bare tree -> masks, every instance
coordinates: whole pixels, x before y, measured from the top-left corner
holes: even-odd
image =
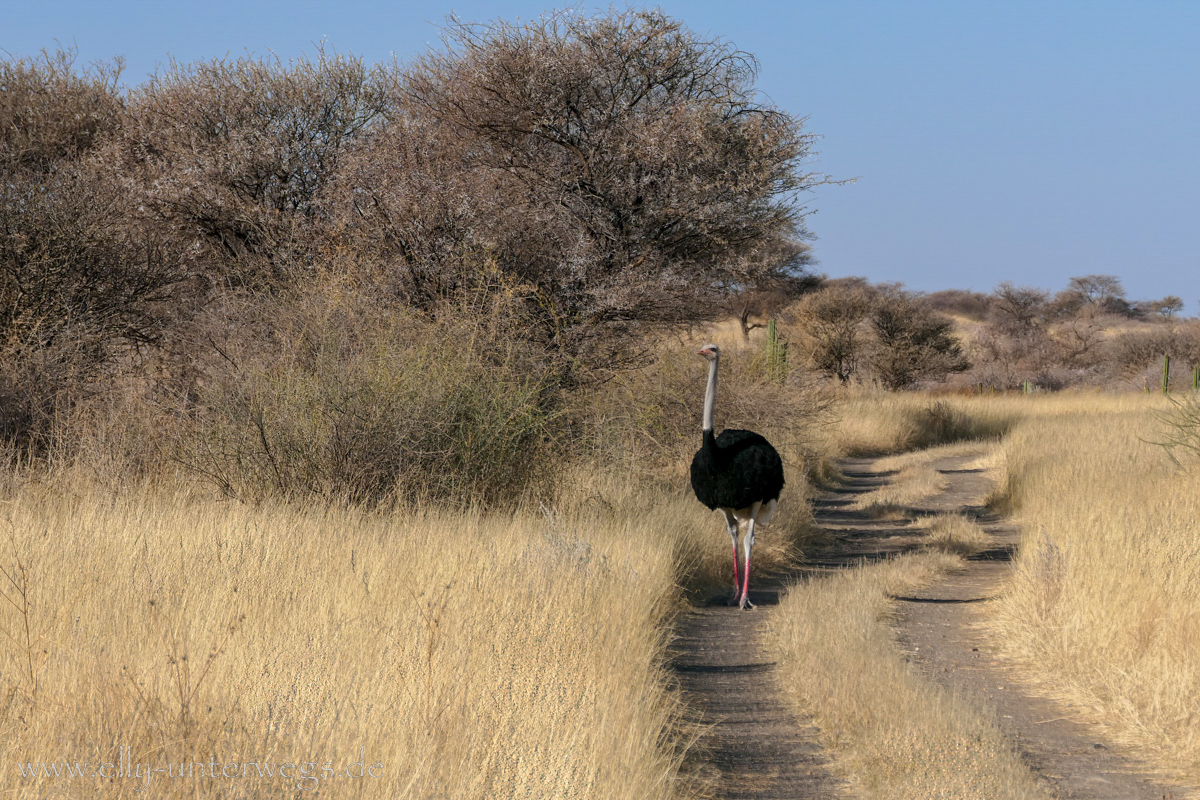
[[[361,60],[319,51],[315,60],[302,58],[285,65],[277,59],[222,59],[183,65],[174,62],[132,92],[128,117],[111,157],[124,164],[126,179],[141,193],[143,206],[154,219],[168,223],[204,249],[207,272],[220,281],[255,287],[273,286],[293,273],[305,274],[314,240],[321,238],[311,230],[324,216],[321,194],[338,171],[343,156],[353,141],[382,117],[386,102],[378,72],[369,74]]]
[[[1083,304],[1093,306],[1107,313],[1128,313],[1129,305],[1125,298],[1125,291],[1118,277],[1113,275],[1102,274],[1071,277],[1066,292],[1076,294]]]
[[[1017,287],[1011,282],[1006,281],[1001,283],[993,290],[992,301],[997,321],[1001,326],[1018,335],[1027,335],[1036,329],[1042,328],[1045,324],[1049,294],[1044,290],[1029,286]]]
[[[0,62],[0,418],[3,436],[25,446],[46,446],[60,417],[86,392],[94,391],[100,377],[135,349],[158,340],[167,321],[178,312],[173,303],[187,276],[187,254],[167,247],[139,217],[136,201],[115,177],[101,151],[122,125],[124,110],[117,88],[120,62],[75,71],[73,50],[60,50],[32,60],[14,59]]]
[[[503,273],[534,289],[559,344],[618,334],[632,325],[655,325],[712,316],[725,294],[760,283],[764,278],[799,274],[802,264],[793,257],[779,259],[781,249],[799,255],[808,236],[800,193],[827,179],[803,170],[813,142],[801,119],[760,101],[753,88],[757,67],[752,57],[721,41],[707,41],[660,12],[631,10],[590,17],[575,11],[558,12],[521,25],[499,21],[476,26],[452,19],[445,30],[444,47],[417,60],[397,84],[411,117],[425,117],[450,134],[441,141],[455,145],[464,170],[497,187],[474,195],[465,209],[475,226],[472,237]]]
[[[1059,325],[1056,332],[1058,340],[1062,346],[1064,360],[1071,366],[1085,367],[1090,366],[1096,356],[1097,346],[1105,341],[1104,330],[1105,326],[1094,309],[1085,308]]]
[[[910,292],[896,290],[883,293],[874,305],[870,320],[874,338],[867,357],[872,370],[884,386],[893,390],[906,388],[922,380],[943,381],[949,373],[965,371],[970,368],[961,344],[952,333],[953,323],[948,319],[932,311]]]
[[[836,284],[821,289],[805,297],[799,307],[799,325],[804,334],[810,360],[815,369],[846,383],[855,375],[864,356],[865,339],[864,322],[872,310],[875,300],[874,293],[866,286],[851,284]]]
[[[976,332],[970,347],[970,355],[976,366],[976,375],[986,383],[1001,386],[1013,386],[1024,380],[1048,375],[1052,366],[1059,363],[1063,348],[1052,334],[1053,322],[1062,315],[1075,312],[1065,310],[1064,299],[1061,293],[1051,302],[1047,291],[1036,287],[1018,286],[1006,281],[998,285],[991,294],[991,323],[981,326]]]

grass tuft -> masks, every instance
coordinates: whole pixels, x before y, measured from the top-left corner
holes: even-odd
[[[927,525],[928,533],[924,543],[926,549],[968,557],[984,551],[989,547],[990,538],[980,525],[964,514],[940,514],[931,518]]]

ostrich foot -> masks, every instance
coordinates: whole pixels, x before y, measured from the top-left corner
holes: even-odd
[[[750,602],[747,595],[733,601],[731,601],[730,605],[737,605],[742,610],[752,610],[756,608],[755,604]]]

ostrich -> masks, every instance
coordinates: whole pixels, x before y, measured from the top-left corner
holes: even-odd
[[[691,462],[691,483],[697,498],[710,509],[722,511],[733,544],[734,594],[729,603],[742,609],[755,607],[748,600],[750,564],[756,524],[766,524],[775,512],[784,482],[782,461],[774,447],[760,434],[744,430],[726,430],[714,437],[713,423],[720,349],[714,344],[706,344],[697,353],[709,361],[709,372],[703,412],[703,443]],[[744,565],[739,577],[738,556],[739,525],[743,520],[748,524],[744,544]]]

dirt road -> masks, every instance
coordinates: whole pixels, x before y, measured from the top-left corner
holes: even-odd
[[[946,489],[913,504],[895,519],[875,519],[850,507],[856,496],[888,482],[892,475],[876,467],[877,459],[848,459],[841,464],[844,483],[815,502],[816,523],[836,536],[837,546],[807,559],[803,573],[815,575],[920,547],[922,533],[911,521],[927,514],[957,512],[975,516],[994,541],[990,548],[969,560],[967,568],[910,597],[898,597],[897,646],[928,679],[971,699],[1001,729],[1053,797],[1134,800],[1182,797],[1181,790],[1162,787],[1146,777],[1146,768],[1103,737],[1103,732],[1077,721],[1072,711],[1022,686],[1013,667],[1002,661],[977,625],[988,604],[1002,588],[1019,537],[1015,526],[989,515],[983,504],[994,480],[985,470],[971,467],[981,453],[940,458],[932,464],[946,479]],[[778,697],[773,665],[762,656],[756,625],[770,615],[789,576],[763,576],[750,596],[759,609],[746,613],[714,604],[694,608],[678,622],[673,669],[691,709],[698,715],[702,734],[690,753],[684,772],[708,780],[716,798],[822,798],[848,796],[847,788],[829,773],[811,720],[797,719]]]
[[[758,626],[773,612],[783,586],[783,576],[762,576],[755,580],[750,596],[757,609],[748,611],[728,607],[715,597],[710,605],[695,607],[679,621],[672,667],[703,734],[689,752],[684,772],[712,786],[715,797],[754,800],[773,798],[834,798],[844,796],[837,789],[838,783],[825,768],[826,760],[810,720],[797,719],[781,699],[774,678],[775,664],[767,661],[759,644]]]

